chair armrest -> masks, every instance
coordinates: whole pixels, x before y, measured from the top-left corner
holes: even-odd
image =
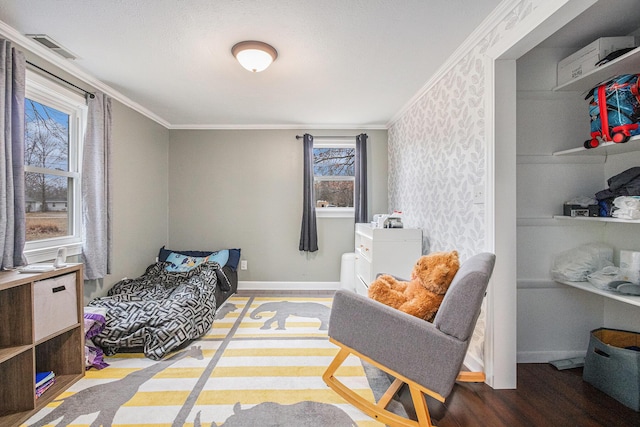
[[[334,296],[329,325],[328,335],[339,342],[357,351],[396,372],[440,394],[445,397],[449,394],[462,365],[468,344],[441,332],[431,323],[405,313],[364,296],[345,290],[338,290]],[[404,348],[407,351],[396,351]]]

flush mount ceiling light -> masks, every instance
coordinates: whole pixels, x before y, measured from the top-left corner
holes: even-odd
[[[277,52],[275,48],[263,42],[257,41],[244,41],[238,43],[233,46],[231,51],[234,56],[245,69],[254,72],[260,72],[266,69],[277,57]]]

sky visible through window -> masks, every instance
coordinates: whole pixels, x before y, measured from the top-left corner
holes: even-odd
[[[57,237],[68,235],[70,230],[68,206],[69,184],[70,177],[56,175],[56,171],[69,172],[69,127],[70,115],[30,99],[25,99],[25,165],[27,169],[25,176],[26,222],[26,240],[31,241]],[[38,168],[38,170],[29,170],[29,167]]]
[[[327,176],[355,176],[355,148],[314,148],[314,175]]]
[[[68,171],[69,115],[61,111],[26,98],[25,107],[25,165],[35,166]]]

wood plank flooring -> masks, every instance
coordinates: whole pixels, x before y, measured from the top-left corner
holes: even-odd
[[[433,422],[439,427],[469,427],[473,426],[502,427],[530,427],[534,426],[557,427],[595,427],[602,426],[613,427],[640,426],[640,413],[630,409],[586,382],[582,378],[582,368],[570,369],[559,371],[549,364],[519,364],[517,370],[517,390],[494,390],[485,384],[465,383],[458,383],[444,405],[429,398],[428,402]]]

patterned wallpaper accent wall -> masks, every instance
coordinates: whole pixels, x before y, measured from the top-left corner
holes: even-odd
[[[533,11],[535,0],[525,0],[515,4],[496,25],[479,37],[472,35],[477,40],[457,62],[453,63],[389,129],[388,147],[389,163],[389,210],[402,210],[405,227],[423,228],[423,253],[458,250],[462,262],[475,254],[485,250],[485,204],[474,204],[473,196],[476,185],[485,185],[486,162],[485,113],[485,95],[485,51]],[[484,333],[486,326],[486,313],[484,303],[468,351],[470,356],[480,364],[484,362]]]
[[[485,186],[485,124],[484,120],[485,96],[485,73],[484,52],[529,14],[533,7],[531,0],[524,0],[517,3],[495,26],[480,37],[474,34],[477,44],[470,44],[467,52],[455,63],[450,63],[448,69],[390,126],[388,144],[389,166],[389,211],[402,210],[404,226],[422,228],[424,236],[423,252],[458,250],[462,261],[485,249],[485,205],[474,204],[473,197],[475,185]]]

